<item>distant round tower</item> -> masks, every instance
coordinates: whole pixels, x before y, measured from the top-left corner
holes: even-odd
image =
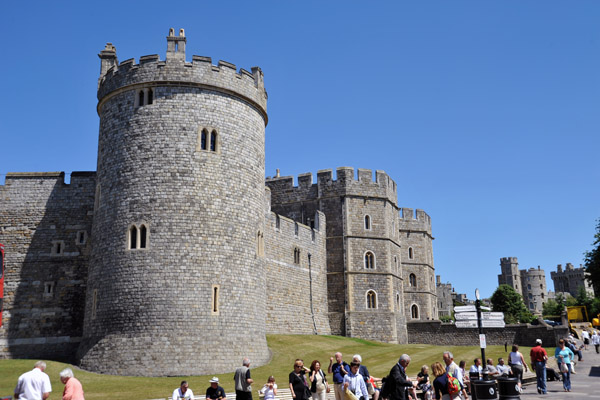
[[[160,61],[157,55],[141,57],[137,65],[132,59],[118,64],[115,48],[109,43],[101,53],[101,74],[98,86],[98,112],[100,117],[96,201],[92,234],[93,247],[89,271],[83,339],[78,353],[82,367],[96,372],[146,376],[189,375],[228,372],[240,365],[243,357],[249,357],[254,365],[266,363],[269,357],[265,334],[265,261],[257,252],[264,228],[264,145],[267,120],[263,75],[259,68],[236,71],[235,65],[224,62],[215,67],[209,58],[194,56],[191,63],[185,61],[186,38],[182,29],[177,37],[171,28],[167,41],[167,61]]]

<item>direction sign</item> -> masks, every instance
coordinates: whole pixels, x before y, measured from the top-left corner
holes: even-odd
[[[485,328],[504,328],[505,326],[505,322],[502,320],[482,320],[482,327]]]
[[[460,320],[477,320],[477,313],[475,312],[464,312],[460,313],[455,313],[455,318],[457,321]]]
[[[454,307],[454,309],[455,313],[470,312],[476,312],[476,309],[475,305],[468,305],[466,306],[458,306]]]
[[[458,320],[455,322],[455,326],[458,328],[476,328],[478,327],[477,322],[476,320]]]
[[[504,313],[502,312],[485,312],[483,313],[482,314],[482,318],[488,320],[504,320]]]

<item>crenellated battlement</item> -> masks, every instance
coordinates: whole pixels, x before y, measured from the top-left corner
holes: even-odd
[[[427,232],[431,235],[431,218],[424,210],[420,209],[413,210],[412,208],[406,208],[404,207],[399,209],[399,229],[402,231],[423,231]]]
[[[501,263],[501,264],[505,264],[518,263],[518,258],[516,257],[504,257],[500,259]]]
[[[98,87],[99,110],[110,95],[118,91],[160,86],[187,86],[224,92],[228,94],[240,97],[257,107],[266,116],[267,95],[264,86],[264,79],[262,71],[259,67],[252,67],[251,72],[244,69],[237,70],[236,65],[225,61],[219,61],[217,65],[213,65],[210,57],[192,56],[192,62],[185,62],[185,45],[186,39],[182,29],[177,37],[172,28],[167,39],[167,54],[165,60],[161,60],[158,54],[142,56],[136,65],[134,57],[118,63],[115,45],[107,43],[106,47],[99,55],[101,62],[101,70]]]
[[[298,185],[294,187],[294,180],[293,176],[275,177],[268,177],[265,184],[271,189],[274,201],[281,202],[281,196],[313,200],[317,198],[336,196],[366,196],[376,198],[385,198],[397,206],[397,184],[383,171],[379,170],[375,171],[375,177],[373,181],[373,171],[368,169],[355,169],[351,167],[340,167],[335,170],[337,179],[333,179],[333,171],[329,169],[318,171],[316,182],[313,181],[313,174],[309,172],[297,176]]]
[[[0,190],[19,190],[34,185],[47,184],[53,186],[76,187],[80,187],[84,185],[95,185],[96,177],[96,172],[92,171],[73,171],[71,174],[71,178],[70,183],[65,183],[65,172],[11,172],[7,173],[4,185],[0,185]]]

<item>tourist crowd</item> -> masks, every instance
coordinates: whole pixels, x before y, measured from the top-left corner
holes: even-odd
[[[441,400],[468,399],[476,379],[512,377],[517,379],[518,391],[522,390],[521,383],[524,371],[528,371],[529,367],[517,345],[513,345],[506,365],[503,357],[499,358],[496,366],[489,357],[484,366],[481,358],[476,358],[467,373],[465,360],[455,364],[453,353],[444,351],[440,362],[422,366],[415,380],[407,378],[406,369],[412,360],[408,354],[403,354],[384,379],[371,376],[359,353],[353,356],[349,364],[344,361],[342,353],[338,352],[331,357],[325,373],[319,360],[313,360],[307,368],[302,359],[296,359],[288,378],[289,390],[294,400],[326,400],[333,387],[336,400],[417,400],[417,391],[422,393],[422,400],[436,399]],[[575,374],[575,355],[580,362],[584,360],[582,350],[587,350],[589,344],[594,345],[596,353],[600,353],[600,332],[582,333],[583,344],[578,344],[572,336],[560,340],[554,354],[559,372],[547,368],[548,353],[542,346],[542,340],[538,338],[530,353],[530,367],[536,373],[538,394],[547,394],[547,380],[549,376],[562,380],[564,392],[571,392],[571,374]],[[46,363],[38,360],[32,370],[21,375],[14,390],[14,400],[47,400],[52,390],[49,377],[45,372]],[[252,380],[249,359],[244,357],[241,366],[236,369],[233,379],[235,384],[236,400],[252,400]],[[60,372],[60,379],[64,386],[62,400],[85,400],[81,382],[75,378],[72,370],[67,368]],[[210,386],[206,390],[206,400],[226,400],[225,390],[219,385],[219,377],[213,377],[209,382]],[[271,375],[258,392],[266,400],[276,400],[278,387]],[[194,400],[194,395],[187,381],[182,381],[179,387],[173,390],[172,400]]]

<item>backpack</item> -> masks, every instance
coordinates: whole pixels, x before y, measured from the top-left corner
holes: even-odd
[[[390,382],[389,384],[390,378],[389,374],[387,377],[382,378],[382,385],[380,391],[380,395],[379,397],[383,399],[388,399],[390,396],[391,388],[392,384]]]
[[[448,391],[451,397],[452,396],[460,392],[461,388],[461,386],[459,380],[451,375],[447,373],[446,375],[448,380],[447,387]]]

